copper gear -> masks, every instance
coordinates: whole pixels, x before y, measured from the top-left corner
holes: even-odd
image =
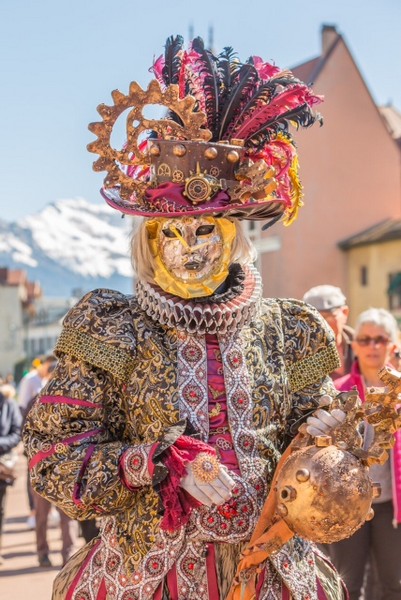
[[[89,124],[88,129],[97,136],[97,140],[87,145],[87,149],[91,152],[99,154],[99,158],[93,163],[93,170],[98,171],[108,171],[104,181],[105,188],[112,188],[120,183],[120,196],[124,199],[129,200],[134,192],[139,200],[149,185],[148,182],[132,179],[121,169],[121,165],[150,167],[150,155],[140,152],[138,145],[139,136],[145,131],[154,130],[161,139],[176,139],[209,141],[212,136],[211,132],[204,128],[207,122],[205,113],[194,110],[196,102],[195,97],[189,96],[179,99],[179,86],[172,84],[163,92],[157,80],[152,80],[149,84],[147,90],[143,90],[137,82],[131,82],[129,90],[129,95],[125,95],[117,89],[112,92],[114,106],[99,105],[97,109],[104,121]],[[123,150],[112,149],[110,139],[114,125],[121,114],[128,108],[132,108],[126,119],[127,143]],[[179,116],[183,126],[170,119],[146,119],[142,112],[144,107],[150,104],[156,104],[164,106]]]

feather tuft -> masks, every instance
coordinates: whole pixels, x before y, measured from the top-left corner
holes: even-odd
[[[218,139],[223,139],[230,135],[230,131],[233,123],[249,100],[257,88],[258,82],[258,77],[257,72],[254,66],[250,64],[242,64],[236,71],[232,79],[232,83],[230,91],[222,108],[220,120],[220,125]]]
[[[163,70],[165,62],[164,61],[164,56],[160,55],[153,63],[148,72],[152,72],[163,90],[164,89],[166,88],[165,82],[163,76]]]
[[[308,88],[302,84],[296,84],[290,86],[283,91],[276,94],[268,103],[260,102],[256,104],[251,114],[247,113],[242,120],[242,125],[233,127],[233,132],[239,139],[249,139],[270,128],[274,130],[278,124],[287,128],[289,120],[300,126],[307,127],[313,123],[315,119],[310,107],[315,103],[319,101],[318,97],[312,95]]]
[[[168,86],[172,84],[178,84],[181,65],[181,58],[184,41],[182,36],[178,35],[176,36],[171,36],[167,39],[165,47],[164,62],[162,70],[162,75],[165,85]]]
[[[202,38],[198,37],[192,41],[191,47],[197,58],[193,61],[193,66],[199,79],[199,85],[201,89],[204,100],[204,110],[206,111],[208,127],[215,136],[219,113],[219,98],[220,82],[218,68],[217,69],[218,59],[210,51],[205,48]]]

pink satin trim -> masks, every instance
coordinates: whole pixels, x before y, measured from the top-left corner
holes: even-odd
[[[61,443],[64,445],[69,445],[86,438],[95,436],[104,430],[100,429],[95,429],[66,439],[53,445],[48,451],[43,452],[39,452],[30,460],[29,465],[29,469],[31,469],[44,459],[50,456],[55,453],[55,448],[57,444]]]
[[[65,600],[72,600],[72,596],[78,583],[80,580],[83,572],[92,558],[94,553],[98,548],[102,540],[99,540],[94,546],[89,553],[83,562],[71,584],[66,595]]]
[[[327,597],[321,584],[318,578],[317,579],[317,592],[318,600],[327,600]]]
[[[107,600],[107,591],[105,581],[105,579],[103,578],[100,585],[97,596],[96,595],[96,600]]]
[[[170,182],[161,183],[157,188],[149,188],[146,192],[146,199],[153,205],[158,206],[160,200],[174,203],[175,210],[181,207],[192,207],[194,204],[183,195],[184,187],[185,186]],[[212,197],[204,206],[223,207],[227,206],[230,201],[230,197],[226,191],[221,190]]]
[[[178,587],[177,576],[176,567],[174,564],[173,566],[167,574],[167,583],[170,596],[171,600],[179,600],[178,595]]]
[[[153,444],[148,456],[148,464],[147,462],[148,467],[148,471],[150,475],[150,477],[153,477],[155,466],[153,462],[153,458],[157,448],[158,448],[158,444]]]
[[[98,403],[92,403],[88,401],[62,396],[42,396],[40,399],[40,403],[45,404],[49,403],[50,404],[59,404],[63,403],[71,405],[75,405],[80,406],[92,408],[102,408],[102,404]]]
[[[226,390],[220,346],[216,335],[210,334],[206,334],[205,338],[207,350],[207,378],[209,391],[208,398],[209,422],[209,438],[208,443],[214,448],[218,448],[219,457],[221,462],[229,469],[239,475],[240,473],[238,462],[233,446],[233,442],[228,423],[228,416]],[[216,409],[217,402],[219,405],[219,410],[216,415],[212,411]],[[215,432],[220,430],[220,434]],[[226,432],[222,433],[225,428]]]
[[[219,598],[219,592],[217,576],[216,567],[215,548],[213,544],[209,543],[207,546],[206,563],[208,586],[208,596],[210,599]]]
[[[290,594],[288,589],[283,583],[282,585],[282,600],[291,600]]]
[[[260,574],[257,579],[256,591],[255,598],[258,599],[260,598],[260,594],[265,580],[266,571],[265,567]]]
[[[162,581],[158,587],[153,597],[153,600],[162,600],[162,598],[164,582]]]

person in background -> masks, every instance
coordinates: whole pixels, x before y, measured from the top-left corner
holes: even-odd
[[[382,491],[380,497],[373,501],[375,516],[350,538],[330,545],[330,557],[344,578],[350,595],[350,600],[358,600],[362,591],[365,569],[368,562],[372,560],[381,591],[377,597],[381,600],[401,600],[401,529],[398,525],[401,521],[401,431],[395,434],[395,445],[391,453],[391,460],[382,465],[373,466],[369,469],[372,480],[381,484]],[[370,308],[359,315],[355,329],[355,337],[352,345],[356,358],[350,374],[336,380],[335,385],[339,391],[349,391],[356,385],[360,397],[364,401],[367,387],[383,387],[382,383],[378,376],[380,369],[389,363],[398,342],[398,327],[395,319],[387,310],[380,308]],[[369,445],[372,439],[372,427],[368,424],[365,434],[365,444]]]
[[[20,433],[22,418],[16,402],[13,398],[9,396],[11,386],[4,384],[0,386],[0,486],[0,564],[3,563],[1,552],[1,543],[2,529],[4,518],[6,494],[8,487],[14,483],[14,474],[12,473],[15,461],[14,457],[10,453],[18,444],[20,440]]]
[[[49,556],[50,549],[48,543],[47,535],[49,523],[49,516],[54,505],[46,499],[33,491],[36,520],[36,524],[35,528],[36,536],[36,542],[39,568],[51,568],[53,565]],[[59,524],[61,532],[62,546],[61,552],[62,558],[62,566],[64,566],[75,550],[77,534],[77,523],[66,515],[61,509],[57,507],[59,518]]]
[[[32,362],[32,369],[21,379],[18,390],[18,399],[21,410],[24,417],[33,400],[42,388],[49,375],[54,369],[57,358],[52,354],[37,356]]]
[[[353,361],[352,341],[353,337],[353,329],[347,325],[349,310],[345,296],[340,288],[330,285],[319,285],[308,290],[303,297],[303,301],[315,307],[330,326],[334,332],[336,340],[337,349],[341,360],[341,366],[330,374],[333,380],[348,374],[351,370]]]
[[[32,362],[32,368],[21,380],[18,389],[18,401],[24,421],[35,398],[40,391],[47,380],[50,374],[54,369],[57,360],[55,356],[51,354],[37,356]],[[34,498],[29,477],[29,473],[27,473],[27,493],[30,513],[26,523],[28,529],[35,529],[36,524]]]

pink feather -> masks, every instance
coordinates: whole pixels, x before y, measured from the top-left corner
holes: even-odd
[[[185,66],[186,74],[186,83],[189,84],[189,93],[195,97],[199,104],[199,110],[206,112],[205,111],[205,96],[203,86],[204,75],[200,74],[201,68],[199,61],[200,57],[199,53],[192,49],[187,53]]]
[[[284,91],[273,99],[269,104],[261,104],[259,108],[255,108],[249,118],[237,129],[233,128],[232,136],[241,139],[246,139],[250,137],[262,127],[270,122],[275,120],[282,115],[291,110],[293,110],[305,104],[310,106],[320,101],[319,97],[313,95],[305,85],[300,84],[296,84],[290,88]]]
[[[157,81],[158,81],[163,90],[164,89],[166,88],[163,77],[162,72],[165,62],[164,55],[161,55],[156,59],[151,67],[150,66],[149,72],[153,72]]]
[[[254,66],[258,73],[261,80],[264,82],[268,80],[273,76],[280,72],[280,68],[267,62],[263,62],[262,58],[257,56],[253,56],[252,59]]]
[[[182,55],[181,66],[179,77],[179,94],[181,99],[188,93],[187,86],[189,79],[191,79],[193,65],[196,64],[196,60],[199,58],[199,54],[193,51],[184,51]],[[193,93],[191,89],[189,93]]]

